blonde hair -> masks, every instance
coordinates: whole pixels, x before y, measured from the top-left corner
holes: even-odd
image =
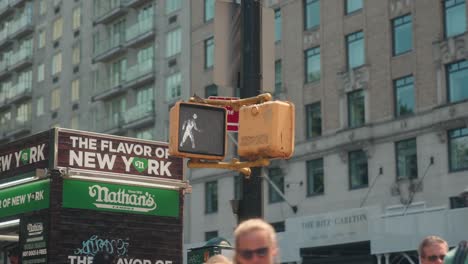
[[[232,261],[230,260],[226,257],[223,255],[218,255],[220,254],[212,256],[206,261],[206,264],[232,264]]]
[[[440,237],[438,236],[430,235],[432,236],[426,236],[421,242],[418,249],[418,252],[421,257],[425,257],[424,252],[424,248],[434,244],[443,244],[448,250],[448,245],[446,241]]]
[[[274,228],[268,223],[265,220],[258,218],[254,219],[250,219],[243,222],[238,225],[234,232],[235,241],[236,245],[236,249],[238,247],[238,243],[239,237],[245,234],[250,232],[259,230],[268,232],[267,233],[269,238],[269,242],[275,247],[276,247],[276,234]]]

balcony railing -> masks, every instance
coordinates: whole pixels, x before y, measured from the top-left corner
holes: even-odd
[[[95,22],[104,22],[100,20],[105,20],[107,17],[112,16],[113,13],[118,13],[118,10],[120,10],[124,8],[129,0],[95,0],[95,4],[94,8],[95,8],[94,18]]]
[[[11,98],[13,98],[19,95],[26,93],[31,92],[32,84],[31,80],[30,82],[25,81],[23,82],[19,82],[15,85],[13,85],[11,89],[12,93],[11,94]]]
[[[142,20],[127,28],[126,33],[126,40],[127,42],[132,40],[151,31],[154,27],[153,20],[153,16],[150,16]]]
[[[10,37],[25,28],[29,26],[32,26],[32,16],[24,15],[22,15],[19,19],[12,21],[8,28],[8,36]]]
[[[26,120],[22,120],[14,119],[9,121],[4,129],[4,133],[5,132],[7,136],[12,136],[16,135],[30,132],[30,131],[32,127],[31,114],[30,114],[24,119]]]
[[[123,44],[125,40],[125,36],[120,34],[115,34],[109,38],[105,38],[99,41],[97,44],[95,48],[94,55],[95,59],[101,59],[97,57],[105,57],[110,56],[117,52],[121,49]]]
[[[149,116],[152,116],[154,112],[154,103],[152,99],[151,101],[145,102],[141,104],[139,104],[129,109],[125,112],[123,114],[125,124],[129,124],[129,123],[137,121]]]
[[[143,76],[152,72],[153,68],[153,59],[149,59],[144,61],[129,68],[127,71],[126,81],[129,82],[133,81]]]
[[[9,66],[13,66],[20,62],[29,58],[32,58],[33,51],[32,47],[24,47],[19,50],[11,55],[10,57]]]
[[[2,72],[7,69],[8,64],[8,60],[4,59],[5,60],[0,61],[0,75],[2,75]]]
[[[121,113],[115,113],[109,116],[106,116],[102,118],[96,122],[97,130],[99,132],[108,132],[112,130],[117,130],[121,128],[124,122]]]
[[[0,43],[2,43],[6,40],[8,36],[8,31],[6,26],[5,28],[3,28],[0,32]]]

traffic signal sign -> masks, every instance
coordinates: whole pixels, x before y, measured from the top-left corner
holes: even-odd
[[[276,158],[290,158],[294,151],[295,117],[294,106],[291,102],[276,101],[264,102],[266,103],[245,106],[241,107],[239,114],[238,155],[245,158],[250,159],[267,158],[271,159]]]
[[[220,160],[224,159],[226,151],[226,109],[223,107],[194,103],[178,102],[170,109],[170,126],[169,149],[169,153],[174,156],[190,158],[194,158],[212,160]]]

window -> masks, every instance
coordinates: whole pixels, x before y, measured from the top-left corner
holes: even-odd
[[[204,41],[205,57],[205,69],[207,69],[213,67],[214,61],[214,39],[212,36]]]
[[[180,72],[169,76],[166,80],[166,98],[169,102],[181,96],[181,74]]]
[[[281,40],[282,30],[281,25],[282,27],[281,9],[277,9],[275,10],[274,11],[274,15],[275,21],[274,19],[275,27],[275,42],[279,41]]]
[[[54,111],[58,110],[60,106],[60,90],[61,89],[57,88],[53,90],[52,89],[51,96],[51,110]]]
[[[445,18],[445,35],[447,38],[461,34],[466,31],[466,5],[465,0],[444,0]]]
[[[60,73],[62,69],[62,56],[61,51],[53,56],[52,65],[52,75],[55,75]]]
[[[44,114],[44,99],[42,96],[38,98],[36,102],[36,116],[38,116],[38,117]]]
[[[241,175],[235,175],[234,178],[234,200],[238,200],[242,199],[242,186],[243,176]]]
[[[468,128],[460,128],[458,129],[450,130],[448,133],[449,142],[448,147],[449,145],[449,159],[450,171],[464,170],[468,169]]]
[[[71,86],[71,101],[74,102],[78,101],[79,100],[80,88],[80,80],[78,79],[76,79],[72,81]]]
[[[44,81],[45,72],[44,69],[44,65],[42,62],[39,66],[38,64],[37,71],[37,82],[41,82]]]
[[[320,80],[321,74],[320,47],[314,47],[316,48],[312,48],[305,51],[305,77],[306,83],[314,82]]]
[[[205,213],[213,213],[217,212],[218,208],[218,186],[217,181],[211,181],[205,183]]]
[[[155,132],[153,128],[151,127],[149,128],[145,128],[137,131],[136,134],[136,138],[150,140],[154,140],[154,136]]]
[[[397,179],[410,178],[408,179],[418,178],[417,158],[416,139],[409,139],[397,142],[396,143],[396,148],[397,170]]]
[[[172,13],[173,12],[179,9],[180,9],[181,5],[181,0],[172,0],[170,1],[165,1],[166,5],[165,8],[166,14]]]
[[[3,111],[5,112],[0,112],[0,123],[1,127],[7,127],[11,120],[11,112],[9,111]]]
[[[73,31],[74,31],[80,28],[81,22],[81,7],[76,7],[78,8],[73,9],[73,15],[72,13],[73,18],[72,27]]]
[[[110,29],[110,46],[108,47],[114,47],[124,42],[125,41],[126,27],[126,20],[124,19],[120,19],[114,23],[109,27]],[[105,38],[101,38],[101,42],[100,44],[101,46],[104,41],[104,43],[109,41],[109,39]]]
[[[304,7],[305,5],[304,14],[304,28],[305,30],[309,30],[319,26],[320,24],[320,1],[318,0],[304,0]]]
[[[126,58],[122,58],[112,63],[110,69],[111,83],[111,87],[115,87],[119,85],[124,81],[126,80],[127,68],[127,60]]]
[[[393,55],[398,55],[410,51],[412,48],[412,19],[411,15],[406,15],[393,19],[392,23],[393,29]]]
[[[282,92],[282,61],[280,60],[276,60],[275,63],[275,94],[278,94]]]
[[[214,238],[218,237],[218,231],[207,231],[209,232],[205,232],[205,241],[207,241]]]
[[[72,52],[72,63],[73,65],[77,65],[80,64],[81,54],[80,54],[81,52],[80,45],[77,45],[73,47]]]
[[[31,102],[26,102],[19,104],[17,108],[16,121],[19,123],[23,123],[27,122],[31,120]]]
[[[40,0],[39,4],[40,14],[41,15],[42,15],[46,14],[47,10],[47,0]]]
[[[55,41],[61,37],[63,32],[63,20],[61,16],[60,18],[56,19],[53,24],[53,40]]]
[[[153,88],[152,86],[148,86],[143,88],[142,88],[137,91],[137,101],[136,99],[137,105],[153,102]]]
[[[357,90],[359,91],[350,92],[348,95],[348,124],[350,128],[362,126],[365,122],[365,112],[364,91],[362,90]]]
[[[310,160],[306,162],[307,169],[307,196],[311,196],[324,193],[324,173],[323,158],[319,158],[319,159]]]
[[[166,38],[166,57],[170,57],[180,53],[181,49],[181,29],[179,28],[174,30],[167,33]],[[169,1],[167,2],[171,2],[173,1]]]
[[[127,106],[126,108],[127,103],[126,98],[125,96],[119,96],[121,97],[114,98],[109,101],[105,103],[105,110],[107,115],[105,118],[107,119],[108,125],[113,126],[118,125],[121,120],[122,113],[126,112]]]
[[[137,59],[138,63],[144,63],[149,61],[153,59],[153,46],[150,46],[143,48],[138,51],[137,55]]]
[[[468,97],[468,61],[465,60],[447,65],[446,68],[448,79],[448,96],[449,102],[455,102],[467,99]]]
[[[306,105],[306,135],[307,139],[315,138],[316,137],[321,136],[322,130],[322,129],[321,107],[320,102],[312,104]]]
[[[218,89],[217,85],[213,84],[206,86],[205,89],[205,97],[208,98],[210,96],[218,96]]]
[[[214,18],[215,8],[215,0],[204,0],[205,7],[204,12],[204,21],[206,22],[211,20]]]
[[[358,67],[364,64],[364,35],[362,31],[360,31],[347,35],[346,37],[347,49],[347,60],[348,68],[351,69]]]
[[[270,168],[268,171],[268,175],[272,183],[276,185],[283,195],[284,193],[284,176],[281,169],[279,168]],[[269,182],[268,189],[268,199],[269,203],[275,203],[280,202],[284,200],[283,198],[273,186]]]
[[[349,185],[350,189],[354,189],[358,188],[367,187],[368,185],[368,164],[367,157],[366,153],[362,150],[353,151],[348,153],[349,159],[348,163],[349,165]]]
[[[283,232],[285,232],[285,222],[283,221],[279,222],[271,223],[270,224],[274,229],[276,233]]]
[[[355,12],[361,10],[363,6],[363,1],[361,0],[345,0],[345,10],[346,14],[350,14]]]
[[[406,115],[415,113],[414,112],[415,101],[414,96],[414,87],[413,76],[407,76],[394,81],[395,97],[395,114],[397,117]]]
[[[42,28],[42,30],[39,30],[38,37],[38,48],[42,48],[45,47],[45,32]]]

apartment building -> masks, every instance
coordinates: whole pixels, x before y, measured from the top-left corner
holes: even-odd
[[[466,56],[467,44],[467,6],[465,0],[392,0],[378,1],[356,0],[261,0],[261,7],[272,9],[275,15],[275,98],[292,101],[296,107],[296,149],[293,157],[286,161],[275,161],[265,170],[271,181],[284,193],[284,198],[276,192],[269,181],[264,181],[264,216],[277,229],[280,239],[280,262],[322,263],[326,262],[367,263],[416,263],[417,259],[416,249],[421,237],[431,234],[443,236],[452,246],[468,236],[467,232],[454,228],[468,219],[467,208],[453,209],[464,205],[461,193],[468,192],[468,104]],[[199,247],[211,238],[218,236],[230,239],[237,220],[230,202],[241,198],[239,175],[229,171],[200,169],[190,171],[189,178],[194,191],[186,197],[185,241],[187,249]],[[198,95],[234,96],[236,91],[214,84],[213,77],[213,15],[215,0],[191,1],[191,89]]]

